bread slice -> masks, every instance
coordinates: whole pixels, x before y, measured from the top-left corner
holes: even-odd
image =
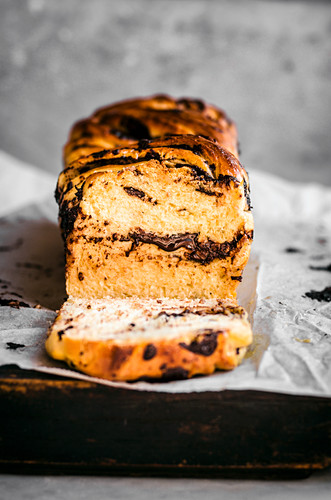
[[[156,95],[151,97],[130,99],[100,108],[89,117],[74,124],[70,132],[68,140],[64,148],[64,164],[68,165],[79,158],[104,149],[111,149],[117,147],[126,147],[140,139],[150,139],[172,134],[178,134],[183,135],[187,134],[200,135],[215,141],[220,145],[238,157],[238,144],[237,129],[234,123],[223,110],[197,99],[186,98],[178,99],[165,95]]]
[[[217,369],[227,370],[236,367],[243,357],[247,346],[252,342],[252,333],[244,309],[229,301],[209,300],[147,299],[136,298],[95,300],[70,298],[63,306],[48,333],[46,348],[51,357],[67,362],[70,366],[89,375],[112,380],[162,379],[166,380],[191,377],[200,374],[211,374]]]
[[[57,197],[60,208],[61,225],[66,245],[66,283],[69,297],[93,298],[137,296],[143,298],[236,298],[236,289],[249,256],[253,233],[253,218],[250,209],[248,176],[236,157],[216,144],[200,136],[187,135],[140,141],[129,148],[102,151],[80,159],[66,168],[59,177]]]

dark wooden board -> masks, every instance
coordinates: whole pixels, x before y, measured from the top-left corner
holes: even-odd
[[[41,473],[128,474],[182,476],[264,477],[305,476],[314,470],[324,468],[331,464],[331,399],[296,396],[254,391],[232,391],[177,394],[132,391],[112,388],[92,383],[42,374],[8,366],[0,368],[0,462],[2,471]]]

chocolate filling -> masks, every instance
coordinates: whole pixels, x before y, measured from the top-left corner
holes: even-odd
[[[143,359],[147,361],[155,357],[157,350],[154,344],[149,344],[145,347],[143,355]]]
[[[105,166],[118,165],[130,165],[154,159],[162,162],[162,158],[158,152],[151,148],[150,141],[147,139],[141,139],[138,144],[137,150],[142,151],[149,149],[144,156],[136,158],[131,156],[126,156],[114,158],[102,158],[103,154],[108,152],[108,150],[97,152],[91,155],[95,160],[87,163],[79,168],[79,173],[82,174],[87,172],[92,169]],[[240,180],[233,176],[220,174],[217,179],[212,176],[202,168],[194,164],[183,162],[179,162],[174,164],[174,168],[178,168],[187,167],[191,169],[195,176],[206,181],[214,183],[218,185],[221,184],[229,186],[232,181],[238,186],[240,184]],[[199,156],[203,157],[203,148],[199,145],[178,144],[170,145],[165,144],[161,148],[179,149],[188,150]],[[249,187],[244,179],[244,190],[248,205],[250,210]],[[178,158],[168,158],[167,161],[170,162],[176,160],[178,161]],[[212,172],[215,171],[215,166],[213,163],[210,167]]]
[[[223,193],[211,190],[206,187],[202,186],[199,187],[194,190],[205,194],[209,196],[222,197],[223,195]]]
[[[154,205],[158,204],[157,203],[157,201],[152,199],[152,198],[145,194],[145,192],[141,190],[131,187],[123,187],[123,188],[127,193],[128,195],[137,197],[143,200],[151,203]]]
[[[189,110],[194,109],[192,110],[198,109],[199,111],[203,111],[205,108],[205,103],[201,100],[197,99],[193,99],[183,98],[176,101],[179,106],[183,106],[184,109],[188,109]]]
[[[166,252],[172,252],[180,248],[185,248],[190,251],[185,254],[186,259],[199,262],[203,264],[208,264],[215,259],[225,259],[231,255],[238,245],[241,239],[245,236],[251,240],[253,232],[244,233],[240,232],[230,241],[220,243],[209,240],[201,243],[198,239],[198,233],[188,233],[165,236],[160,236],[150,232],[146,232],[138,227],[134,232],[128,234],[133,241],[131,249],[127,252],[127,256],[140,243],[154,244]]]
[[[324,301],[327,302],[331,302],[331,287],[326,287],[326,288],[320,291],[312,290],[310,292],[306,292],[305,295],[306,296],[312,299],[318,300],[320,302]]]
[[[104,155],[110,151],[112,150],[110,149],[103,149],[103,150],[92,153],[91,156],[95,159],[99,159],[103,157]],[[114,151],[113,152],[114,154]]]
[[[309,266],[309,268],[313,270],[324,271],[331,272],[331,264],[330,264],[326,266]]]
[[[244,186],[244,193],[247,203],[248,208],[249,212],[253,208],[251,204],[250,194],[250,190],[248,185],[245,179],[244,180],[243,182]]]
[[[228,187],[230,186],[231,182],[235,183],[236,186],[237,184],[237,187],[240,183],[239,179],[236,178],[236,177],[229,175],[227,175],[219,174],[218,178],[217,179],[217,184],[222,184],[227,186]],[[244,190],[245,188],[245,179],[244,181]]]
[[[230,314],[235,315],[242,317],[243,315],[242,311],[239,307],[235,306],[229,306],[225,307],[215,305],[217,306],[211,307],[207,306],[193,307],[188,306],[179,312],[173,312],[161,311],[156,317],[156,319],[164,316],[166,320],[172,317],[182,317],[189,314],[193,314],[198,316],[215,315],[226,315]]]
[[[7,349],[14,350],[21,348],[23,348],[26,346],[23,344],[11,342],[7,342],[6,345],[7,345]]]
[[[296,248],[292,247],[288,247],[283,250],[287,253],[303,253],[301,249]]]
[[[87,163],[78,169],[80,174],[87,172],[92,169],[101,167],[105,166],[118,165],[127,165],[144,162],[145,161],[149,161],[153,159],[160,160],[160,156],[156,151],[151,150],[150,152],[146,153],[146,155],[142,157],[135,158],[131,156],[127,156],[112,158],[100,158],[93,161]]]
[[[137,140],[146,138],[147,139],[151,138],[151,136],[148,128],[143,122],[132,116],[127,115],[123,115],[120,119],[120,121],[116,129],[111,129],[110,132],[120,138]],[[118,115],[111,113],[105,113],[101,118],[99,123],[103,125],[107,125],[115,120]]]
[[[121,366],[131,355],[134,349],[130,346],[125,347],[113,346],[112,350],[111,351],[109,362],[109,369],[112,370],[118,370]]]
[[[12,299],[6,299],[0,298],[0,306],[8,306],[13,308],[18,309],[21,307],[25,307],[30,308],[31,306],[25,302]]]
[[[81,211],[81,209],[79,205],[74,206],[70,206],[68,201],[66,200],[60,205],[59,214],[60,222],[60,226],[62,233],[64,239],[66,239],[73,229],[76,220],[78,216]]]
[[[59,340],[60,341],[62,340],[62,336],[66,333],[65,332],[64,330],[59,330],[57,333]]]
[[[167,368],[166,365],[161,365],[161,370],[163,371],[161,379],[165,381],[178,380],[184,380],[188,378],[189,372],[183,368],[179,366],[177,367]]]
[[[186,344],[182,342],[178,344],[183,348],[187,350],[196,354],[202,355],[207,357],[213,354],[217,347],[218,337],[219,332],[213,332],[202,335],[202,340],[199,340],[199,336],[189,344]]]

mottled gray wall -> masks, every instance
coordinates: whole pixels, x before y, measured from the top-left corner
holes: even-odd
[[[176,0],[29,0],[0,0],[0,148],[49,171],[58,172],[60,168],[61,150],[71,123],[99,106],[119,99],[158,92],[201,97],[224,108],[238,124],[242,150],[242,160],[246,167],[272,171],[290,179],[313,180],[331,183],[331,126],[330,108],[331,86],[331,2]]]

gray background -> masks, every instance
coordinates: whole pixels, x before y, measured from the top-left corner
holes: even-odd
[[[238,124],[242,153],[241,159],[246,168],[270,171],[289,179],[305,181],[316,181],[331,184],[331,117],[330,108],[331,86],[331,2],[286,1],[148,0],[59,0],[55,1],[33,0],[0,0],[0,148],[32,164],[57,174],[61,167],[61,150],[72,122],[91,113],[96,107],[127,97],[165,92],[178,96],[200,97],[225,109]]]

